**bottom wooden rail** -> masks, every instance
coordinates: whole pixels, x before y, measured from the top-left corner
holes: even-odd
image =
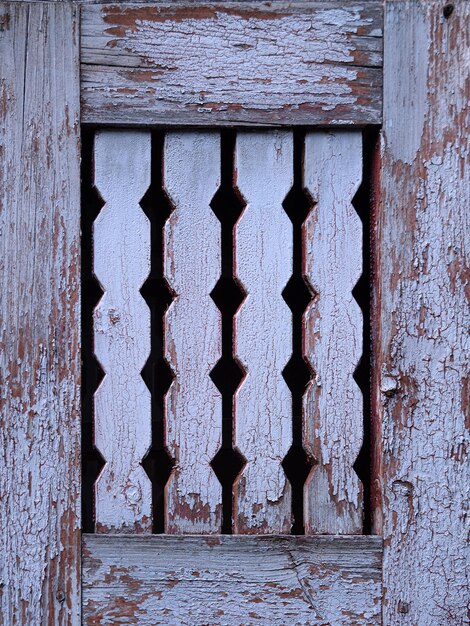
[[[146,626],[161,624],[172,626],[238,626],[255,624],[300,626],[380,625],[381,592],[382,541],[380,537],[364,536],[177,536],[163,535],[135,536],[87,534],[83,536],[83,623],[87,625],[135,624]]]

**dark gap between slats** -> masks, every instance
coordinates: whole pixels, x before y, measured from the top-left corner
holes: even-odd
[[[244,371],[233,355],[234,333],[234,316],[244,299],[245,295],[244,291],[234,276],[234,227],[244,208],[244,202],[234,186],[234,168],[235,132],[229,130],[221,131],[221,184],[211,203],[211,207],[221,224],[221,253],[222,261],[221,276],[213,290],[211,296],[221,313],[222,323],[222,356],[211,372],[211,378],[222,395],[222,445],[212,461],[211,465],[222,486],[222,533],[231,535],[233,527],[233,485],[245,462],[243,457],[233,446],[233,419],[234,395],[244,377]]]
[[[93,273],[93,248],[92,235],[93,223],[105,203],[93,184],[93,151],[94,131],[90,129],[82,129],[81,194],[81,331],[82,365],[81,399],[82,411],[82,438],[81,443],[82,465],[82,530],[87,533],[94,532],[95,519],[94,496],[94,484],[104,464],[104,460],[93,444],[93,405],[94,393],[105,374],[94,356],[93,345],[93,310],[103,295],[103,291]]]
[[[304,249],[303,224],[313,205],[312,200],[303,187],[303,160],[305,133],[301,131],[294,131],[294,180],[292,188],[283,202],[283,206],[292,223],[293,231],[293,257],[292,276],[283,291],[283,297],[292,312],[292,356],[283,371],[283,376],[292,394],[292,419],[293,435],[292,446],[283,461],[283,467],[292,489],[292,534],[304,534],[304,517],[303,494],[305,481],[312,467],[312,463],[303,446],[303,398],[307,385],[311,379],[312,374],[309,367],[303,357],[303,314],[313,296],[304,279]]]
[[[152,483],[153,533],[165,533],[165,487],[172,472],[173,462],[165,447],[164,434],[164,405],[165,395],[171,385],[174,375],[164,357],[164,315],[174,296],[163,275],[164,225],[174,208],[163,189],[163,155],[164,133],[156,130],[152,133],[151,162],[151,185],[139,204],[150,221],[151,237],[151,269],[148,277],[141,289],[141,293],[150,309],[151,315],[151,352],[142,372],[142,376],[151,393],[152,423],[152,445],[142,464]]]
[[[372,529],[371,508],[371,423],[372,417],[371,408],[371,246],[372,177],[372,166],[377,140],[377,129],[366,129],[363,134],[363,173],[362,182],[352,201],[353,205],[363,223],[363,272],[353,291],[353,295],[360,307],[363,315],[363,351],[361,359],[354,373],[354,379],[363,393],[363,444],[354,465],[354,469],[363,485],[364,503],[363,534],[370,534]]]

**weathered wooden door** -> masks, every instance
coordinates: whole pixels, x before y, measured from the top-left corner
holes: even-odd
[[[469,478],[465,420],[468,341],[461,332],[468,319],[464,198],[469,199],[466,94],[470,53],[464,25],[470,10],[466,3],[367,0],[362,2],[182,3],[160,4],[38,3],[14,2],[0,5],[0,40],[2,91],[2,203],[0,243],[2,251],[2,419],[1,526],[3,532],[0,624],[410,624],[463,624],[467,621],[464,541]]]

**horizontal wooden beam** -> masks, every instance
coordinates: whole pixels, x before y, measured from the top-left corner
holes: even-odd
[[[382,114],[382,2],[375,0],[357,2],[220,2],[214,3],[174,2],[170,4],[83,5],[81,36],[82,119],[84,123],[118,125],[189,125],[206,126],[229,125],[355,125],[380,124]]]
[[[188,624],[268,624],[272,626],[290,624],[380,625],[381,569],[382,543],[380,537],[360,536],[328,536],[306,537],[284,536],[175,536],[165,535],[139,536],[83,535],[83,625],[115,623],[114,618],[126,616],[127,623],[175,625]]]

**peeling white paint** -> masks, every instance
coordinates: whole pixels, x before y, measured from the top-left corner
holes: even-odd
[[[352,377],[362,355],[362,313],[351,292],[362,274],[362,223],[351,202],[362,180],[362,134],[358,132],[309,132],[306,137],[304,177],[306,189],[310,194],[315,204],[305,223],[304,236],[306,244],[304,275],[316,295],[304,314],[305,354],[316,378],[321,379],[321,386],[314,380],[307,389],[304,400],[304,443],[316,462],[305,487],[305,525],[307,533],[362,533],[362,486],[353,467],[361,447],[363,434],[363,401],[361,391]]]
[[[209,376],[221,355],[221,315],[210,294],[221,274],[221,224],[209,205],[220,184],[220,136],[218,132],[170,132],[165,136],[164,159],[164,187],[175,207],[165,226],[164,263],[165,278],[176,296],[165,316],[165,356],[176,377],[165,397],[166,417],[165,431],[167,449],[177,463],[167,485],[166,531],[172,533],[218,533],[221,527],[221,486],[210,464],[222,444],[222,397]]]
[[[442,14],[443,3],[436,1],[387,3],[385,37],[385,59],[394,58],[394,66],[409,69],[408,51],[415,50],[412,59],[421,59],[425,69],[421,79],[398,81],[387,60],[385,70],[386,97],[384,114],[386,131],[383,136],[382,193],[378,223],[380,311],[380,368],[399,383],[395,393],[380,402],[383,447],[384,625],[417,626],[467,624],[470,570],[468,554],[470,483],[469,383],[470,325],[469,295],[470,233],[470,111],[468,104],[470,45],[468,34],[470,3],[454,2],[455,10],[447,20]],[[398,119],[403,101],[408,103],[409,115],[402,123],[413,138],[408,144],[401,131],[387,123]]]
[[[97,532],[150,532],[152,521],[151,483],[140,463],[151,446],[151,401],[150,392],[141,376],[141,371],[150,353],[150,311],[139,290],[150,272],[150,224],[139,203],[150,183],[150,133],[146,131],[109,130],[96,132],[94,150],[94,182],[105,203],[93,225],[93,270],[105,293],[94,310],[94,353],[106,373],[94,396],[94,432],[95,444],[106,462],[95,484],[95,517]]]
[[[247,372],[235,396],[235,444],[247,462],[235,487],[235,510],[234,515],[236,532],[269,533],[286,533],[290,531],[291,519],[291,489],[281,464],[292,442],[291,393],[281,373],[292,355],[292,315],[282,296],[282,292],[292,273],[292,225],[283,207],[282,203],[293,184],[293,137],[291,132],[238,133],[236,145],[237,185],[247,204],[236,226],[235,241],[235,259],[236,275],[247,295],[235,318],[235,355]]]
[[[168,626],[236,626],[254,624],[280,626],[379,626],[381,622],[381,539],[376,537],[278,537],[222,536],[208,538],[167,536],[121,538],[87,535],[85,539],[84,582],[84,624],[91,626],[98,621],[103,624],[114,623],[117,615],[125,615],[128,622],[146,626],[161,624]]]
[[[382,9],[380,1],[341,7],[285,3],[245,3],[190,6],[181,5],[126,7],[112,5],[84,7],[82,13],[82,76],[83,116],[86,121],[102,123],[112,110],[113,123],[149,123],[162,122],[204,124],[226,121],[245,123],[292,123],[292,112],[296,112],[295,123],[325,123],[340,118],[349,123],[378,123],[381,117]]]
[[[45,624],[76,626],[80,621],[80,386],[80,360],[79,243],[80,225],[78,16],[76,8],[67,3],[13,3],[0,5],[0,277],[1,289],[0,308],[0,624],[26,626]]]

